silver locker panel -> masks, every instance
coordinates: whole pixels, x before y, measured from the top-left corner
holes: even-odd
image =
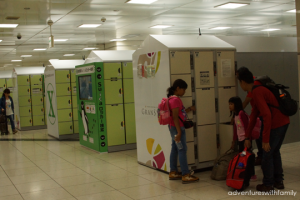
[[[182,102],[184,106],[186,109],[191,106],[192,106],[192,97],[181,97]],[[193,112],[192,111],[188,113],[186,114],[188,114],[188,118],[192,120],[193,118]]]
[[[202,89],[196,89],[196,103],[197,121],[197,125],[213,124],[216,123],[215,103],[215,89],[213,88],[206,88]]]
[[[198,158],[199,162],[202,162],[215,160],[215,159],[217,156],[217,144],[216,129],[216,125],[207,125],[205,126],[198,126]]]
[[[220,146],[220,155],[224,154],[226,151],[230,149],[232,143],[233,137],[233,125],[220,124],[219,126],[219,130]]]
[[[212,51],[209,51],[205,52],[194,52],[195,80],[196,89],[197,88],[201,88],[214,87],[214,75],[213,64],[214,62],[213,53]]]
[[[193,142],[194,140],[194,129],[192,128],[188,129],[186,129],[186,141],[189,142]]]
[[[175,80],[180,79],[184,80],[188,85],[188,89],[187,87],[184,97],[192,96],[192,82],[191,75],[189,74],[185,75],[171,75],[171,85],[173,84]]]
[[[233,51],[219,51],[221,52],[217,52],[217,67],[218,81],[218,85],[219,87],[228,86],[234,86],[236,85],[235,66],[235,52]]]
[[[190,52],[188,51],[171,51],[170,54],[171,74],[189,74],[191,73],[190,64]]]
[[[231,120],[229,108],[229,104],[228,102],[230,98],[236,96],[236,88],[234,87],[226,87],[222,88],[219,88],[219,113],[220,123],[224,123],[232,121]]]
[[[194,148],[195,150],[194,146],[194,142],[187,142],[187,158],[188,164],[194,164],[195,162],[195,155]],[[178,162],[177,163],[179,167],[180,165],[179,160],[178,158]]]

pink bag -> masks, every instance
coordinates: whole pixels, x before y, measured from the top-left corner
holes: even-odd
[[[261,130],[261,126],[262,124],[260,118],[258,118],[257,117],[256,122],[251,134],[251,139],[254,140],[259,139]],[[247,116],[250,122],[250,120],[249,115],[245,112],[245,113]],[[240,120],[243,126],[244,128],[244,125],[242,121],[243,120]]]
[[[171,123],[172,117],[171,119],[171,114],[169,106],[169,98],[163,98],[161,102],[158,106],[158,121],[160,125],[168,125]]]

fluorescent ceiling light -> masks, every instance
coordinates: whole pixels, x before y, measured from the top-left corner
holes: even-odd
[[[232,27],[217,27],[213,28],[210,28],[210,30],[223,30],[231,28]]]
[[[54,41],[59,42],[64,42],[68,40],[69,39],[54,39]]]
[[[174,25],[156,25],[149,28],[155,28],[162,29],[171,27]]]
[[[32,55],[21,55],[21,57],[32,57]]]
[[[214,7],[217,8],[221,8],[230,9],[234,9],[245,6],[250,5],[247,3],[234,3],[231,2],[217,6]]]
[[[260,31],[269,31],[267,32],[272,31],[276,31],[281,29],[275,29],[269,28],[271,29],[265,29]]]
[[[125,3],[138,4],[153,4],[151,3],[158,1],[156,0],[129,0]]]
[[[109,40],[112,41],[123,41],[127,39],[111,39],[113,40]]]
[[[66,54],[63,56],[74,56],[76,54]]]
[[[93,50],[97,48],[95,48],[85,48],[82,50]]]
[[[16,28],[18,25],[19,24],[0,24],[0,28]]]
[[[100,24],[83,24],[78,27],[80,28],[96,28],[102,25]]]
[[[296,9],[292,9],[294,10],[285,11],[291,13],[296,13]]]
[[[47,49],[43,48],[38,49],[40,48],[36,49],[33,50],[35,51],[45,51]]]
[[[11,60],[11,62],[21,62],[23,60]]]
[[[52,60],[60,60],[58,59],[49,59]]]
[[[1,40],[0,40],[1,43],[3,41]]]

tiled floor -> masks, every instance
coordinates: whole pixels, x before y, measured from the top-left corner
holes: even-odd
[[[137,152],[134,150],[105,154],[100,154],[81,147],[78,141],[59,142],[59,141],[17,141],[0,141],[0,200],[17,200],[21,199],[36,200],[72,200],[76,199],[83,200],[128,200],[132,199],[165,200],[180,200],[201,199],[205,200],[222,199],[246,200],[257,199],[300,199],[300,194],[294,196],[229,196],[228,192],[232,190],[226,186],[225,181],[216,181],[210,180],[210,171],[196,173],[196,176],[200,177],[200,182],[193,184],[184,185],[179,181],[169,181],[167,174],[142,166],[137,163]],[[300,191],[300,143],[294,143],[282,146],[282,155],[285,174],[285,179],[286,191],[291,190]],[[15,135],[1,136],[1,138],[29,139],[33,138],[37,139],[52,138],[47,135],[45,130],[21,132]],[[254,191],[256,184],[261,182],[262,178],[262,174],[261,169],[257,166],[256,171],[259,181],[257,182],[252,182],[248,190]]]

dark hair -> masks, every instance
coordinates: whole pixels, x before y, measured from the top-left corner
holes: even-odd
[[[2,98],[4,96],[6,95],[4,94],[10,94],[10,90],[9,89],[5,89],[3,92]]]
[[[241,98],[237,96],[238,97],[233,97],[229,99],[229,103],[233,103],[234,105],[234,112],[231,111],[231,115],[230,116],[236,115],[240,115],[239,114],[240,111],[244,111],[243,106],[243,104]]]
[[[178,87],[182,89],[187,89],[188,86],[186,82],[185,81],[181,79],[176,79],[178,80],[175,80],[172,86],[167,89],[168,94],[166,95],[169,97],[173,95],[174,95],[174,93]]]
[[[242,67],[238,69],[237,72],[237,77],[239,81],[244,81],[249,84],[254,83],[254,80],[253,75],[251,71],[249,71],[249,69],[245,67]]]

